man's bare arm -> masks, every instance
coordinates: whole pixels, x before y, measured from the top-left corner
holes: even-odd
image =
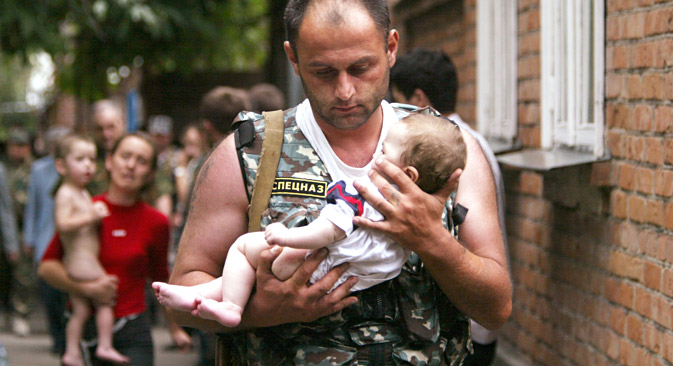
[[[364,197],[387,218],[382,222],[374,222],[358,217],[354,220],[354,224],[380,230],[391,236],[400,244],[418,253],[427,269],[453,304],[471,318],[490,329],[496,329],[506,321],[511,312],[511,283],[497,215],[495,189],[492,174],[479,145],[469,134],[463,132],[468,149],[468,160],[460,180],[456,201],[469,209],[466,220],[460,227],[460,243],[443,226],[441,219],[444,203],[450,192],[444,190],[434,195],[425,194],[398,168],[383,158],[376,161],[372,179],[385,198],[380,198],[367,191],[365,186],[355,185]],[[399,187],[398,191],[382,175],[390,177]]]

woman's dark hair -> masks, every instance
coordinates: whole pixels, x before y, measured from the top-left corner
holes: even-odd
[[[297,57],[296,46],[299,29],[302,23],[307,10],[313,1],[311,0],[290,0],[285,9],[284,18],[287,39],[294,53]],[[322,1],[322,3],[342,4],[346,2],[354,3],[364,7],[372,18],[385,42],[387,46],[388,34],[390,30],[390,19],[387,1],[383,0],[345,0],[331,1]],[[324,4],[316,4],[319,6]]]

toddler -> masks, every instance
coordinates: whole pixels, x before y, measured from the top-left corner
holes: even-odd
[[[98,259],[100,249],[97,227],[101,219],[109,215],[107,207],[103,202],[92,202],[92,198],[85,187],[93,178],[96,168],[96,146],[93,140],[81,135],[72,134],[63,137],[58,143],[55,158],[55,166],[61,177],[61,183],[55,193],[55,225],[64,249],[64,266],[72,278],[79,281],[92,281],[106,274]],[[70,296],[72,311],[66,327],[66,349],[62,359],[62,364],[68,366],[83,366],[83,359],[79,349],[79,344],[84,326],[90,315],[90,301],[86,297]],[[96,325],[98,334],[97,357],[115,364],[129,364],[129,359],[113,348],[112,341],[114,315],[112,306],[96,304],[94,300]]]

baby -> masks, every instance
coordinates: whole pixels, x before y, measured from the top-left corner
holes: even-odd
[[[358,195],[351,182],[337,181],[328,188],[327,201],[318,218],[306,226],[289,229],[279,223],[270,224],[263,232],[246,233],[237,239],[229,250],[221,278],[195,286],[179,286],[156,282],[152,284],[160,304],[174,309],[189,312],[196,316],[217,321],[227,327],[234,327],[240,323],[242,313],[254,286],[256,269],[260,252],[275,244],[284,247],[282,252],[272,265],[272,271],[281,281],[289,278],[303,261],[307,251],[327,247],[330,252],[312,275],[311,282],[319,280],[333,267],[346,262],[350,264],[348,269],[336,283],[335,288],[350,276],[358,276],[358,282],[351,291],[362,290],[396,277],[409,256],[410,252],[382,234],[369,229],[359,229],[352,224],[353,217],[360,215],[375,221],[384,220],[383,216]],[[432,194],[447,186],[451,192],[455,190],[467,157],[466,147],[459,128],[447,120],[424,114],[412,114],[391,127],[385,139],[379,156],[387,159],[403,170],[424,192]]]
[[[61,177],[61,182],[55,194],[55,207],[54,216],[56,228],[64,247],[64,266],[73,279],[81,281],[90,281],[106,274],[98,259],[99,251],[99,243],[97,226],[101,219],[109,215],[107,207],[103,202],[92,202],[92,198],[85,187],[92,179],[96,169],[96,146],[92,139],[79,135],[72,134],[63,137],[58,143],[55,158],[55,166]],[[84,326],[90,315],[90,301],[83,297],[71,295],[70,299],[72,312],[66,327],[66,349],[62,359],[62,364],[68,366],[80,366],[84,365],[82,356],[79,349],[79,344]],[[98,338],[96,357],[117,364],[129,364],[129,358],[119,353],[112,345],[112,338],[114,319],[113,306],[98,305],[94,301]]]

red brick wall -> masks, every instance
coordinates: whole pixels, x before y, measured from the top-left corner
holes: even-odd
[[[507,198],[507,223],[514,294],[514,310],[511,318],[501,331],[500,343],[509,345],[525,360],[534,365],[672,365],[673,359],[673,138],[673,0],[606,0],[606,27],[605,142],[612,159],[607,162],[543,172],[504,169]],[[519,136],[525,147],[540,147],[540,17],[539,0],[518,0],[518,110]],[[476,0],[436,1],[462,8],[460,19],[448,22],[461,25],[460,31],[437,30],[437,35],[416,35],[406,44],[423,44],[429,39],[457,60],[461,82],[459,113],[475,118],[476,46]],[[434,1],[402,1],[395,8],[395,19],[403,19],[416,8]],[[402,39],[410,35],[401,32]]]

